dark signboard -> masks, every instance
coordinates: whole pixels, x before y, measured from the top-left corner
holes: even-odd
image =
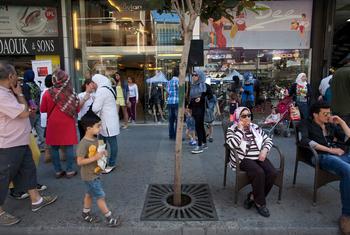
[[[36,55],[55,54],[59,54],[59,41],[58,37],[43,37],[39,38],[33,37],[10,37],[2,38],[0,36],[0,56],[5,55]]]

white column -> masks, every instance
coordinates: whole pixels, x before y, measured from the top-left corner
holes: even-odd
[[[61,0],[62,17],[62,21],[63,39],[64,59],[64,67],[67,74],[70,74],[70,63],[69,48],[69,44],[67,28],[67,15],[66,6],[66,2],[65,0]]]

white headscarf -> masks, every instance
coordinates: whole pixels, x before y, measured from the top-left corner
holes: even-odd
[[[307,81],[302,81],[302,77],[305,76],[306,78],[306,74],[304,73],[299,73],[296,79],[296,82],[298,85],[305,86],[307,85]]]
[[[104,86],[111,87],[111,81],[105,76],[100,74],[96,74],[92,77],[92,81],[97,84],[98,89],[99,88]]]

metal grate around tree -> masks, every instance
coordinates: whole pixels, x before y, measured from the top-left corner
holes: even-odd
[[[149,185],[143,209],[141,216],[141,220],[156,221],[207,221],[211,220],[213,221],[217,220],[217,216],[208,185],[206,184],[186,184],[182,185],[182,205],[178,207],[173,205],[173,196],[174,192],[173,185],[169,184],[152,184]]]

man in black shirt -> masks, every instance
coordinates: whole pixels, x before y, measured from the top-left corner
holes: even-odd
[[[308,145],[316,150],[319,155],[319,164],[322,169],[332,172],[341,177],[340,188],[342,207],[342,215],[340,218],[340,228],[344,234],[350,234],[350,156],[349,152],[345,152],[346,148],[344,141],[350,137],[350,129],[345,122],[345,121],[338,116],[331,116],[330,107],[328,104],[322,101],[319,101],[311,106],[310,111],[312,119],[304,120],[301,124],[300,129],[302,137],[301,142],[303,144]]]

